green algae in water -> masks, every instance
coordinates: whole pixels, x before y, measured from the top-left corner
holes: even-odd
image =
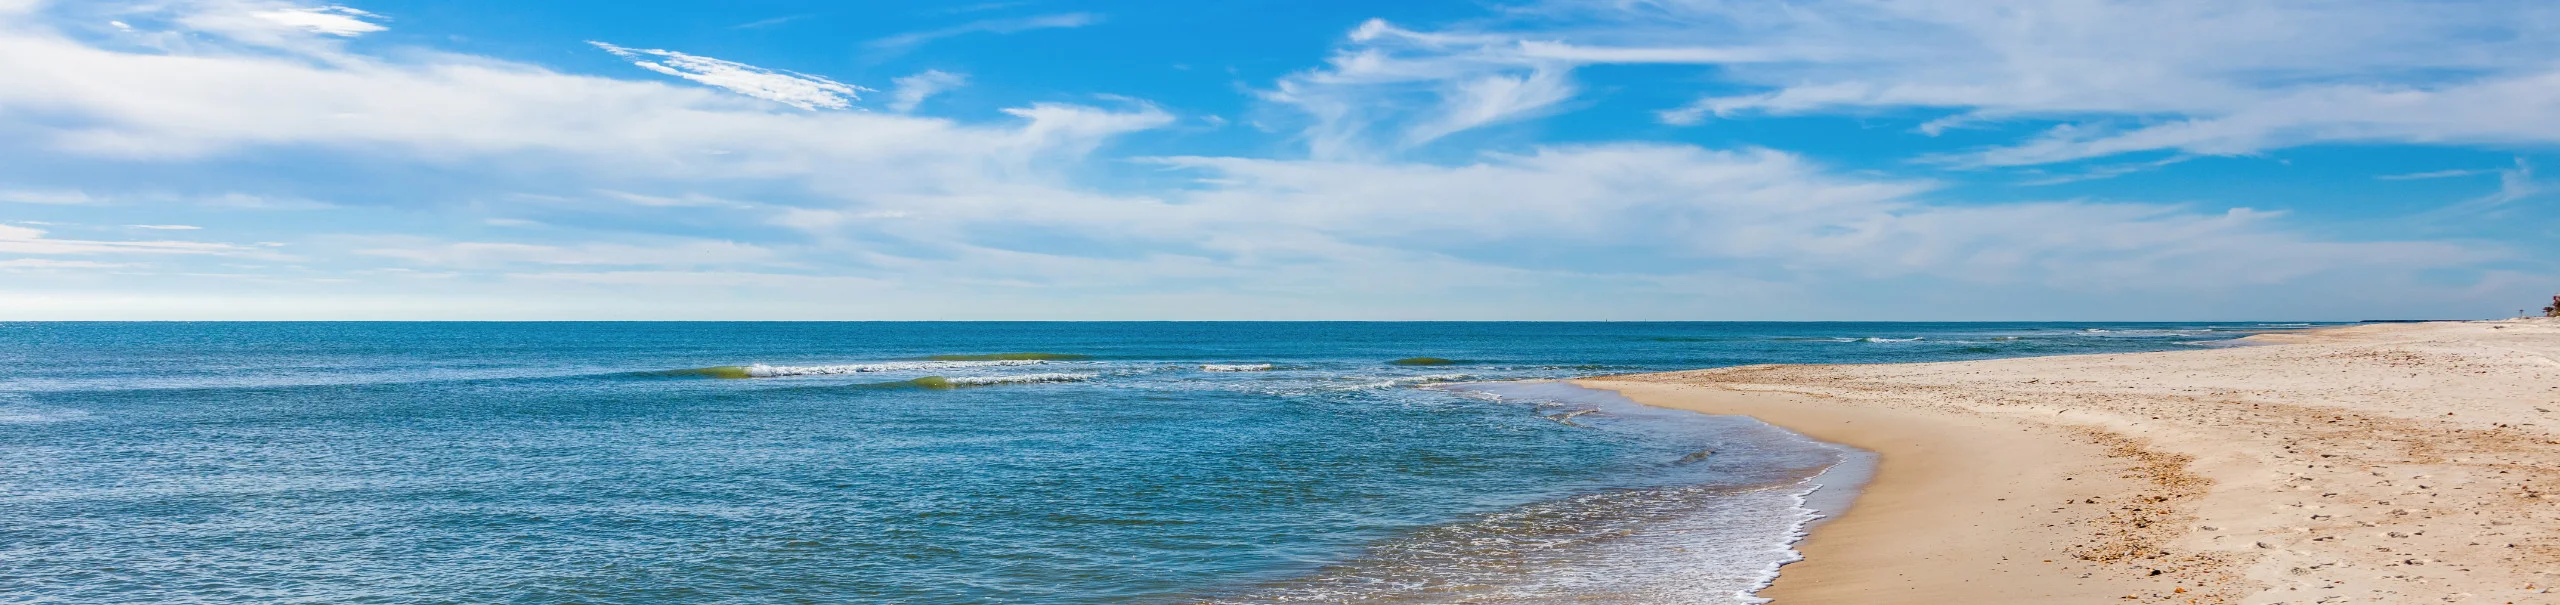
[[[933,361],[1075,361],[1092,359],[1090,355],[1049,353],[1026,352],[968,355],[936,355],[923,358]]]
[[[947,377],[939,376],[928,376],[907,380],[872,383],[856,385],[860,388],[881,389],[927,389],[944,390],[957,388],[964,385],[956,384]]]
[[[1460,364],[1460,361],[1434,357],[1411,357],[1388,362],[1389,365],[1408,366],[1439,366]]]
[[[704,377],[722,379],[744,379],[752,377],[747,367],[733,365],[651,372],[648,374],[657,376]]]

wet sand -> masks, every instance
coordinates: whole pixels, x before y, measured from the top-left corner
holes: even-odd
[[[2560,320],[2371,325],[2252,337],[2252,346],[2158,353],[2046,357],[1957,363],[1739,367],[1576,381],[1658,406],[1752,416],[1817,438],[1878,452],[1877,475],[1846,514],[1817,528],[1800,547],[1807,560],[1789,566],[1763,595],[1782,603],[2560,603],[2547,589],[2560,581],[2560,496],[2542,493],[2560,477]]]

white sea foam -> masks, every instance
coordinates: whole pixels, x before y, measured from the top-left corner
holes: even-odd
[[[925,372],[941,370],[1004,366],[1040,365],[1048,362],[1041,360],[992,360],[988,361],[921,361],[805,366],[778,366],[759,364],[746,366],[743,371],[747,376],[760,378],[792,376],[900,372]]]
[[[1095,378],[1095,374],[1047,373],[1018,375],[951,377],[943,379],[950,384],[972,386],[1003,384],[1074,382],[1086,381]]]
[[[1428,528],[1407,537],[1372,546],[1366,557],[1247,594],[1211,599],[1210,603],[1403,602],[1428,595],[1424,602],[1508,603],[1559,602],[1622,604],[1657,603],[1753,604],[1768,602],[1753,595],[1773,581],[1782,565],[1802,559],[1792,547],[1821,515],[1806,500],[1820,486],[1810,481],[1753,489],[1699,487],[1614,491],[1528,505],[1456,524]]]
[[[1200,366],[1201,371],[1216,372],[1249,372],[1268,371],[1273,369],[1273,364],[1263,363],[1261,364],[1204,364]]]
[[[90,414],[79,410],[38,409],[19,407],[0,408],[0,424],[35,424],[68,421],[85,418]]]
[[[2109,338],[2146,338],[2188,336],[2204,336],[2211,335],[2216,331],[2209,329],[2135,329],[2115,330],[2093,329],[2084,330],[2084,333]]]
[[[1394,377],[1339,388],[1343,390],[1358,390],[1396,388],[1430,384],[1468,381],[1478,379],[1476,375],[1451,373],[1452,374],[1436,374],[1398,377]]]
[[[1873,460],[1870,454],[1818,442],[1745,418],[1706,416],[1641,406],[1614,394],[1588,391],[1562,383],[1500,382],[1458,387],[1431,387],[1503,401],[1519,400],[1543,415],[1548,408],[1601,409],[1617,417],[1618,430],[1708,430],[1721,452],[1711,459],[1682,458],[1677,464],[1690,469],[1735,462],[1728,456],[1780,456],[1757,461],[1829,459],[1806,467],[1713,470],[1710,484],[1605,491],[1524,505],[1458,522],[1428,527],[1370,546],[1365,555],[1309,574],[1206,600],[1218,604],[1349,602],[1516,603],[1566,602],[1620,605],[1679,603],[1746,605],[1768,602],[1755,594],[1775,580],[1782,565],[1802,559],[1793,547],[1818,521],[1844,510]],[[1743,484],[1724,483],[1745,478],[1732,472],[1777,473]]]
[[[1899,338],[1866,337],[1857,340],[1861,342],[1877,343],[1892,342],[1911,342],[1924,340],[1924,337]]]

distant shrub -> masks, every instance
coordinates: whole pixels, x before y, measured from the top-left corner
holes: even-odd
[[[2553,305],[2547,306],[2543,309],[2546,317],[2560,317],[2560,295],[2553,295]]]

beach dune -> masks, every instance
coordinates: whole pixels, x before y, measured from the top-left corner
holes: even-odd
[[[1831,603],[2560,603],[2560,423],[2560,319],[2365,325],[2250,337],[2239,346],[2206,350],[1913,364],[1739,367],[1582,380],[1582,386],[1615,390],[1650,405],[1756,417],[1816,437],[1880,453],[1877,475],[1846,514],[1815,529],[1800,547],[1806,555],[1762,594],[1783,605]]]

